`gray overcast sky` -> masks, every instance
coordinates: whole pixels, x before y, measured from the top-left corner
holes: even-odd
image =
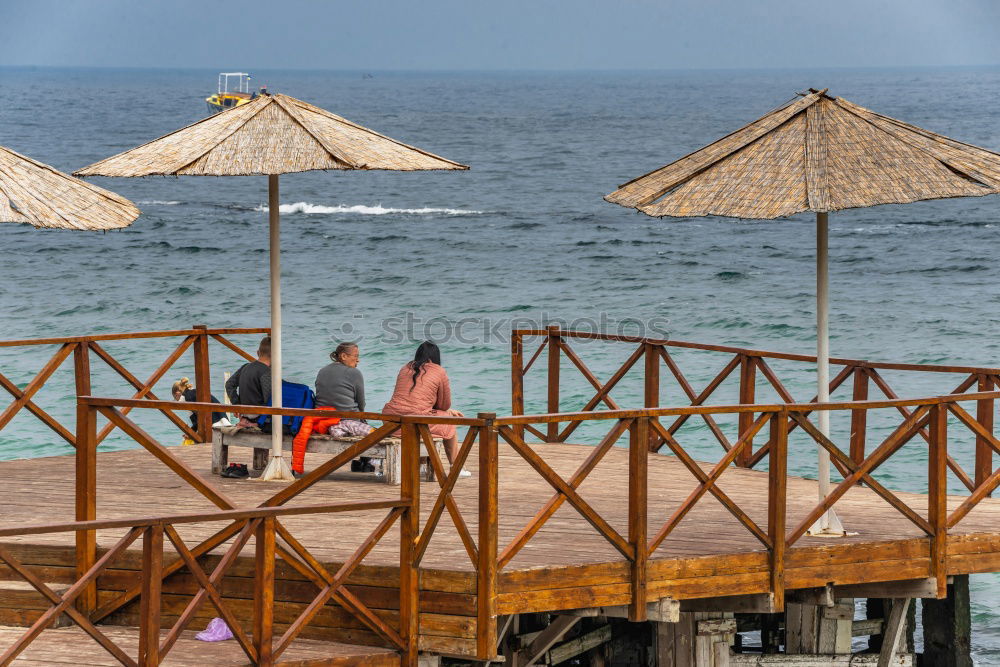
[[[660,69],[983,65],[1000,64],[1000,3],[995,0],[551,0],[482,2],[475,0],[369,0],[363,3],[308,0],[0,0],[0,65],[330,69]]]

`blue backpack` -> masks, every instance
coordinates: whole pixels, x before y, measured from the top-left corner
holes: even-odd
[[[311,409],[315,407],[315,395],[313,390],[307,385],[282,380],[282,406],[289,408]],[[293,435],[297,433],[304,418],[300,416],[282,416],[282,426],[284,432]],[[261,415],[258,419],[258,424],[262,429],[271,419],[271,415]],[[269,400],[268,406],[272,405]]]

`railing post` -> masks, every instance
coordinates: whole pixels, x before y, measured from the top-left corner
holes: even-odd
[[[269,667],[273,664],[272,651],[275,571],[275,517],[265,517],[256,531],[254,611],[254,625],[253,640],[258,657],[257,666]]]
[[[937,583],[937,595],[939,599],[947,596],[947,431],[948,407],[944,402],[932,406],[931,411],[928,459],[928,520],[934,532],[930,539],[930,567],[929,576],[935,578]]]
[[[511,338],[511,415],[521,417],[524,413],[524,369],[523,346],[523,336],[516,331],[512,331]],[[519,438],[524,439],[524,426],[515,424],[514,430]]]
[[[739,403],[743,405],[749,405],[755,403],[756,366],[757,368],[756,358],[748,355],[741,355],[740,370]],[[751,439],[737,455],[735,464],[740,467],[748,467],[753,453],[753,444]],[[739,438],[742,438],[744,433],[750,430],[755,419],[754,413],[750,412],[739,413]]]
[[[986,439],[977,435],[976,441],[975,468],[974,482],[977,487],[983,484],[993,473],[993,451]],[[995,399],[982,399],[977,402],[977,421],[989,432],[993,434]],[[992,392],[994,385],[992,378],[985,374],[979,374],[978,379],[978,392]]]
[[[495,657],[497,646],[496,607],[498,538],[498,444],[494,413],[479,413],[477,418],[484,421],[479,437],[479,494],[478,503],[479,511],[478,524],[479,560],[477,568],[477,656],[481,661]]]
[[[193,346],[195,367],[195,389],[198,402],[211,402],[211,376],[209,354],[209,337],[207,331],[207,325],[197,323],[193,328],[200,331]],[[202,442],[211,442],[212,438],[211,424],[212,412],[197,412],[198,433]]]
[[[160,661],[159,651],[160,631],[162,570],[163,566],[163,525],[156,524],[146,528],[143,533],[142,575],[139,624],[139,641],[138,664],[144,667],[158,665]]]
[[[631,567],[631,600],[628,613],[629,620],[633,622],[644,622],[647,618],[647,562],[648,558],[647,529],[648,465],[649,443],[649,417],[638,417],[630,428],[628,482],[628,522],[629,542],[633,552]]]
[[[854,463],[860,464],[865,460],[866,447],[867,409],[856,409],[851,411],[850,457]],[[869,389],[869,375],[867,371],[867,361],[853,366],[853,401],[868,401]]]
[[[768,538],[771,544],[770,554],[770,590],[774,611],[784,611],[784,561],[786,538],[787,461],[788,412],[784,410],[772,414],[770,421],[770,440],[768,480]]]
[[[657,408],[660,404],[660,363],[659,346],[648,342],[644,344],[644,408]],[[648,445],[651,449],[655,449],[655,439],[651,429],[646,429],[650,432]]]
[[[78,397],[76,414],[75,455],[75,517],[77,521],[96,520],[96,408],[81,402]],[[96,530],[82,530],[76,532],[75,565],[77,579],[81,578],[97,561]],[[87,343],[79,343],[75,351],[75,368],[77,392],[78,396],[90,395],[90,370]],[[91,582],[76,600],[76,608],[86,615],[97,609],[97,583]]]
[[[400,635],[406,644],[401,659],[401,664],[407,667],[416,667],[418,659],[419,631],[419,586],[418,573],[414,567],[414,548],[419,532],[420,488],[419,465],[419,442],[416,425],[411,423],[401,424],[402,438],[402,450],[400,499],[409,502],[400,519]]]
[[[74,348],[74,373],[76,396],[89,396],[92,392],[90,359],[89,355],[90,349],[90,344],[87,340],[76,344]]]
[[[547,413],[558,413],[560,409],[560,365],[561,361],[560,348],[560,328],[558,324],[548,325],[548,365],[547,388]],[[559,423],[553,422],[547,425],[547,441],[552,442],[558,441]]]

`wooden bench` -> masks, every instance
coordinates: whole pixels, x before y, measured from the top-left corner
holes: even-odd
[[[212,473],[218,475],[229,465],[229,448],[234,446],[253,449],[253,469],[260,471],[266,466],[271,448],[271,434],[262,432],[259,428],[245,428],[231,434],[226,432],[232,427],[213,427],[212,454]],[[363,453],[364,457],[381,461],[383,474],[382,478],[387,484],[399,485],[401,480],[401,438],[389,437],[381,440]],[[313,433],[307,443],[306,452],[335,455],[341,453],[360,440],[364,436],[350,436],[338,438],[329,435]],[[426,454],[420,457],[421,476],[426,482],[435,480],[433,469]],[[446,461],[442,439],[434,438],[434,444],[440,460]],[[293,436],[285,435],[283,439],[283,451],[291,454]]]

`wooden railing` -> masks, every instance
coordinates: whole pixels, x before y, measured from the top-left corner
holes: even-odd
[[[181,403],[146,399],[120,399],[83,396],[78,398],[76,474],[75,489],[77,521],[70,524],[22,527],[0,530],[0,537],[72,531],[76,534],[76,582],[60,599],[7,551],[0,549],[0,558],[54,604],[0,659],[0,664],[7,664],[62,612],[66,614],[124,664],[137,664],[93,625],[136,599],[140,600],[140,648],[138,665],[157,665],[206,599],[210,600],[232,629],[252,665],[271,665],[331,599],[398,651],[407,666],[417,664],[417,547],[420,543],[418,423],[402,424],[406,419],[370,413],[339,413],[344,417],[383,419],[382,426],[253,508],[241,508],[221,490],[207,481],[126,415],[127,409],[173,410]],[[118,520],[97,520],[97,418],[100,413],[220,510],[194,515]],[[384,500],[290,507],[286,504],[402,426],[407,440],[401,461],[402,475],[398,496]],[[280,521],[282,516],[315,513],[353,512],[364,510],[389,510],[385,517],[335,573],[330,572]],[[400,535],[400,610],[398,627],[392,627],[345,586],[347,578],[398,520]],[[257,584],[253,640],[249,640],[225,605],[218,585],[251,536],[256,538],[255,564]],[[272,641],[275,556],[280,558],[319,589],[315,598],[279,639]],[[106,567],[141,535],[144,539],[142,572],[132,587],[98,606],[96,579]],[[159,591],[163,579],[187,568],[200,587],[162,643],[158,644],[159,612]],[[227,520],[228,525],[192,547],[181,542],[172,526],[177,524]],[[110,550],[98,558],[96,530],[119,527],[129,528],[129,532]],[[324,411],[235,405],[233,409],[261,414],[326,417]],[[205,574],[196,560],[236,538],[211,574]],[[164,564],[162,548],[164,534],[174,546],[179,558]],[[218,404],[185,401],[183,409],[212,413]]]
[[[161,581],[232,540],[271,530],[257,542],[314,584],[320,592],[307,610],[312,614],[332,599],[398,651],[406,665],[416,664],[418,630],[419,567],[445,514],[454,525],[476,576],[477,656],[483,660],[496,656],[498,575],[567,503],[629,564],[631,587],[629,607],[632,620],[646,618],[648,561],[668,546],[675,529],[711,494],[768,553],[770,588],[776,609],[783,608],[785,553],[796,546],[811,524],[856,485],[866,485],[925,535],[930,562],[928,573],[944,593],[948,536],[1000,483],[1000,470],[993,470],[992,457],[1000,445],[980,407],[994,405],[1000,393],[991,391],[926,398],[797,403],[786,392],[779,403],[705,406],[717,382],[693,397],[691,406],[622,409],[607,396],[614,383],[643,356],[648,378],[669,358],[666,341],[632,340],[640,346],[625,365],[604,385],[594,379],[598,395],[578,412],[520,415],[498,417],[490,412],[467,418],[344,413],[340,416],[382,421],[381,427],[253,508],[242,508],[180,460],[127,415],[128,409],[211,412],[219,407],[205,401],[181,404],[144,397],[127,399],[78,397],[76,440],[76,524],[47,528],[76,532],[77,583],[60,600],[39,589],[53,603],[50,618],[71,608],[83,619],[69,615],[86,630],[136,598],[153,600]],[[282,524],[279,517],[299,511],[337,511],[341,505],[289,508],[286,504],[396,430],[402,433],[402,483],[398,497],[364,508],[390,511],[350,560],[353,569],[398,519],[400,523],[400,615],[398,628],[390,626],[343,585],[351,569],[330,573]],[[133,541],[148,536],[150,566],[133,587],[98,606],[95,576],[109,562],[107,554],[98,559],[95,530],[107,526],[96,517],[97,416],[104,417],[220,509],[195,518],[202,521],[229,521],[228,525],[194,546],[177,544],[167,527],[187,520],[183,517],[162,517],[121,523]],[[795,429],[826,450],[843,478],[825,498],[789,522],[787,490],[789,435]],[[499,472],[501,451],[526,462],[552,490],[552,495],[507,544],[500,544]],[[622,533],[577,491],[627,432],[628,478],[628,528]],[[650,450],[666,447],[692,475],[695,488],[666,518],[649,514]],[[928,444],[926,474],[909,481],[927,485],[927,511],[912,507],[877,479],[875,473],[917,436]],[[677,426],[693,416],[711,424],[724,417],[736,417],[742,428],[719,460],[706,470],[697,463]],[[854,432],[838,444],[836,436],[824,436],[808,417],[820,409],[850,416],[853,423],[865,423],[874,410],[898,415],[894,429],[874,447],[858,449]],[[733,465],[767,461],[767,514],[763,522],[721,489],[718,481]],[[559,440],[587,422],[592,430],[604,425],[603,434],[570,477],[561,477],[547,460],[545,444],[529,443],[524,434],[533,433],[543,441]],[[950,451],[949,419],[988,448],[987,466],[976,449],[976,478],[969,479]],[[430,428],[435,423],[468,428],[454,463],[447,472],[433,445]],[[453,495],[460,469],[478,447],[478,511],[460,507]],[[420,446],[424,447],[438,478],[430,510],[421,522],[419,470]],[[247,656],[258,664],[269,664],[295,637],[287,634],[270,651],[250,641]],[[945,495],[949,470],[969,489],[969,495],[949,513]],[[198,577],[200,601],[216,602],[223,570]],[[234,410],[276,415],[327,416],[318,410],[233,406]],[[746,362],[769,378],[763,352],[729,361],[723,375]],[[180,556],[167,564],[154,558],[165,534]],[[156,664],[164,649],[146,639],[144,664]],[[515,343],[515,400],[526,367]],[[570,356],[562,334],[545,343]],[[861,372],[871,379],[867,366],[845,365],[847,374]],[[476,511],[476,530],[469,529],[468,511]],[[146,610],[142,622],[153,628],[153,611]],[[304,615],[297,624],[300,631],[312,617]],[[2,553],[0,557],[20,574],[21,570]],[[555,370],[556,388],[554,405],[558,407],[558,374]],[[26,534],[23,527],[0,535]],[[242,546],[224,556],[235,559]],[[593,409],[603,400],[608,410]],[[754,438],[764,442],[754,451]]]
[[[480,660],[495,657],[497,644],[496,603],[498,576],[540,532],[563,505],[568,504],[628,563],[631,571],[630,618],[643,621],[651,597],[647,585],[649,560],[668,545],[674,530],[711,494],[768,553],[770,589],[776,611],[784,608],[785,552],[797,546],[809,527],[855,485],[865,485],[926,536],[930,565],[926,576],[935,578],[940,595],[945,595],[948,532],[956,528],[1000,483],[1000,469],[991,470],[960,504],[948,512],[946,493],[949,464],[949,416],[965,431],[983,439],[992,453],[1000,453],[1000,442],[962,404],[1000,399],[1000,391],[926,398],[853,401],[819,404],[763,404],[612,410],[499,417],[481,412],[475,419],[402,417],[405,450],[417,451],[420,439],[429,440],[428,423],[446,423],[470,427],[449,477],[443,478],[432,511],[414,542],[417,566],[445,510],[450,514],[475,568],[477,583],[477,650]],[[826,449],[843,479],[822,502],[800,498],[814,504],[790,518],[787,491],[790,431],[795,427],[808,436],[808,441]],[[525,461],[552,490],[552,495],[506,545],[499,542],[499,465],[502,452]],[[627,433],[629,455],[627,473],[627,531],[621,532],[577,491]],[[850,441],[842,445],[823,435],[808,417],[819,409],[849,415],[879,411],[900,415],[893,431],[859,461],[850,455]],[[749,427],[708,470],[703,468],[668,425],[692,417],[723,417],[752,417]],[[694,488],[667,517],[651,515],[648,495],[650,442],[655,435],[691,474]],[[559,475],[547,459],[546,445],[526,442],[523,432],[543,433],[553,424],[562,429],[584,423],[606,425],[603,434],[569,477]],[[767,463],[767,512],[763,523],[719,486],[719,480],[751,446],[754,437],[767,439],[755,455]],[[910,484],[926,484],[926,511],[911,506],[876,478],[882,466],[918,436],[927,440],[929,454],[925,475],[911,475]],[[450,497],[458,473],[477,442],[479,450],[478,542],[467,529],[460,510]]]
[[[0,432],[23,410],[28,411],[71,446],[76,447],[76,435],[34,400],[36,395],[59,368],[72,357],[75,395],[84,396],[93,393],[93,372],[90,364],[95,358],[106,364],[112,371],[135,389],[132,398],[157,400],[154,388],[188,350],[192,350],[195,383],[199,401],[208,402],[212,393],[212,379],[210,357],[210,342],[215,341],[245,360],[253,360],[254,356],[230,340],[227,335],[268,334],[269,328],[209,328],[205,325],[195,325],[191,329],[0,341],[0,348],[31,348],[56,346],[55,352],[23,389],[0,370],[0,386],[12,396],[13,400],[0,414]],[[107,342],[158,339],[180,339],[177,345],[144,382],[105,348]],[[188,438],[200,442],[211,441],[211,413],[200,413],[197,429],[193,429],[184,419],[175,414],[176,403],[170,409],[162,408],[161,412]],[[117,427],[109,423],[102,428],[97,437],[99,444]]]
[[[1000,441],[986,430],[962,404],[1000,398],[1000,391],[929,398],[806,404],[767,404],[635,409],[498,417],[488,412],[469,418],[343,413],[348,416],[384,422],[375,431],[253,508],[240,508],[126,416],[124,408],[160,410],[178,406],[167,401],[83,397],[78,400],[77,523],[1,530],[0,536],[72,530],[77,534],[77,581],[61,599],[37,580],[27,580],[53,603],[47,615],[8,651],[11,655],[23,649],[55,615],[66,613],[114,655],[92,625],[139,597],[144,630],[140,664],[157,664],[182,626],[176,626],[158,646],[149,638],[157,622],[154,603],[161,580],[188,567],[201,585],[184,616],[187,620],[206,599],[224,608],[217,585],[252,534],[257,536],[258,579],[270,580],[264,562],[279,557],[318,587],[316,598],[282,638],[263,647],[256,636],[267,637],[267,619],[242,646],[253,664],[270,665],[326,602],[333,600],[399,651],[405,665],[416,664],[418,631],[419,566],[446,512],[455,526],[476,573],[477,655],[481,660],[496,656],[498,575],[567,503],[630,565],[629,609],[632,620],[643,620],[651,597],[647,583],[650,559],[667,546],[675,529],[711,494],[768,552],[770,588],[776,610],[783,608],[786,551],[796,546],[810,525],[858,483],[868,487],[926,536],[930,564],[927,576],[935,578],[943,595],[946,582],[947,537],[1000,483],[1000,469],[995,470],[949,513],[945,493],[948,472],[949,420],[985,439],[992,451],[1000,454]],[[96,516],[96,418],[100,413],[220,509],[216,512],[184,517],[99,521]],[[402,431],[402,482],[398,498],[322,506],[286,507],[288,502],[392,432]],[[281,523],[280,517],[295,513],[348,511],[356,509],[387,509],[389,513],[339,571],[331,574]],[[398,627],[391,627],[345,586],[346,578],[398,519],[400,523],[400,615]],[[789,522],[787,488],[790,424],[796,424],[812,441],[825,448],[844,479],[822,500]],[[499,471],[502,448],[528,464],[554,493],[507,544],[500,544]],[[806,417],[820,409],[854,415],[855,411],[891,410],[904,414],[894,431],[859,462],[850,457],[849,448],[823,435]],[[682,417],[754,414],[752,425],[712,467],[704,470],[666,425]],[[628,442],[627,495],[627,531],[623,534],[577,491],[627,432]],[[605,434],[567,479],[559,475],[547,460],[545,444],[528,444],[517,429],[582,423],[607,424]],[[768,463],[766,521],[762,522],[719,486],[719,481],[754,437],[768,435],[762,450]],[[649,439],[654,433],[692,475],[693,490],[668,517],[656,516],[649,511]],[[914,476],[926,482],[926,512],[910,506],[875,477],[876,471],[923,431],[928,436],[929,454],[925,476]],[[120,552],[142,535],[146,541],[142,576],[130,589],[97,606],[95,578]],[[461,469],[478,443],[478,535],[473,534],[452,494]],[[447,474],[431,443],[430,425],[442,423],[469,428],[455,463]],[[426,519],[421,523],[419,465],[422,442],[439,477],[436,495]],[[195,545],[179,543],[171,526],[196,521],[227,521],[229,525]],[[98,559],[95,530],[114,527],[130,529],[122,541]],[[236,541],[210,574],[196,574],[197,560],[235,537]],[[323,416],[323,411],[253,406],[254,411],[272,415]],[[180,556],[168,564],[160,557],[164,535]],[[26,579],[31,574],[4,549],[0,558]],[[186,403],[184,408],[207,412],[219,407],[210,403]]]
[[[63,595],[58,595],[6,548],[0,545],[0,560],[48,600],[52,604],[0,657],[0,665],[12,663],[54,620],[64,613],[123,665],[160,665],[206,599],[215,607],[252,665],[271,665],[279,658],[331,597],[343,594],[344,582],[395,522],[413,510],[408,499],[389,500],[289,507],[275,507],[132,519],[76,522],[58,525],[40,525],[0,530],[0,538],[74,531],[79,532],[123,528],[128,531],[81,575]],[[313,574],[325,580],[320,592],[279,638],[274,637],[274,597],[276,537],[279,533],[279,519],[283,516],[388,510],[388,514],[335,575],[316,569]],[[138,538],[142,537],[142,565],[138,574],[140,603],[138,648],[131,655],[99,629],[88,614],[74,605]],[[171,544],[180,562],[196,580],[197,591],[161,642],[161,583],[165,573],[165,543]],[[245,548],[251,537],[255,538],[252,629],[249,633],[222,597],[221,586],[224,576]],[[228,521],[236,536],[210,574],[197,562],[197,549],[190,549],[177,532],[178,524]],[[406,644],[397,633],[390,633],[404,650]],[[414,614],[416,609],[406,608],[400,612]]]
[[[567,359],[595,390],[594,395],[581,406],[572,407],[583,412],[620,409],[610,393],[627,375],[641,373],[644,407],[654,408],[660,406],[662,367],[666,367],[683,396],[693,406],[727,402],[748,405],[758,401],[760,385],[769,386],[780,401],[789,404],[815,402],[815,394],[804,400],[794,398],[768,362],[781,360],[815,365],[816,357],[812,356],[680,341],[561,330],[557,324],[544,329],[512,331],[512,413],[517,416],[525,413],[525,379],[528,371],[547,350],[546,411],[554,414],[566,409],[560,398],[562,358]],[[988,394],[1000,385],[1000,369],[950,365],[884,363],[832,357],[831,366],[838,369],[830,383],[831,394],[850,380],[852,387],[851,401],[868,400],[872,386],[887,399],[898,399],[899,395],[886,379],[884,371],[922,374],[945,379],[951,374],[962,377],[956,386],[940,386],[933,393],[961,394],[972,391]],[[987,436],[993,434],[995,405],[994,398],[983,398],[975,405],[976,420],[985,432],[975,435],[975,458],[971,475],[950,456],[948,466],[964,486],[971,491],[981,485],[992,472],[992,453]],[[631,344],[636,348],[607,380],[602,383],[568,342],[573,339]],[[697,350],[719,354],[723,360],[721,368],[699,392],[681,369],[670,348]],[[857,410],[851,413],[849,455],[856,464],[865,459],[869,429],[867,410]],[[549,422],[542,431],[528,424],[521,427],[545,442],[564,442],[579,426],[578,421],[562,425]],[[766,449],[753,450],[752,438],[749,446],[741,447],[733,463],[742,467],[753,467],[766,457]],[[729,451],[735,446],[711,413],[698,414],[723,449]],[[754,423],[754,412],[739,413],[736,441],[742,440]],[[720,387],[729,377],[738,372],[737,394],[729,398],[720,395]],[[674,436],[691,415],[681,415],[666,428]],[[667,442],[663,434],[653,433],[649,444],[654,452]],[[542,339],[530,356],[525,353],[525,339],[538,337]],[[799,422],[789,422],[789,430],[801,428]],[[899,407],[900,413],[907,416],[907,408]],[[921,437],[928,441],[927,432],[922,430]]]
[[[1000,469],[991,469],[983,481],[974,486],[967,498],[949,513],[946,494],[949,453],[948,417],[986,442],[991,452],[1000,454],[1000,443],[962,404],[1000,399],[1000,391],[927,398],[809,404],[772,404],[595,411],[497,418],[481,428],[494,431],[553,488],[553,496],[497,555],[497,568],[503,568],[542,529],[559,507],[568,502],[631,566],[632,595],[629,607],[631,620],[644,620],[649,597],[646,592],[647,562],[706,494],[711,494],[769,552],[770,590],[777,610],[783,609],[785,551],[796,545],[812,524],[858,483],[868,487],[926,535],[931,566],[927,576],[936,579],[939,595],[945,596],[947,535],[1000,484]],[[789,456],[789,432],[793,423],[828,452],[844,479],[789,527],[786,484]],[[615,444],[627,431],[629,435],[628,494],[628,534],[622,535],[576,491]],[[703,470],[662,420],[723,415],[752,415],[752,424],[709,471]],[[849,413],[895,410],[902,414],[902,420],[887,438],[859,461],[850,455],[849,446],[838,445],[810,422],[807,415],[820,410]],[[563,427],[599,419],[612,426],[568,480],[560,477],[545,460],[545,444],[529,445],[519,433],[519,427],[533,431],[554,424]],[[648,488],[649,435],[656,435],[691,473],[697,485],[663,523],[649,515]],[[760,455],[767,460],[767,521],[762,525],[718,486],[719,479],[767,426],[767,442]],[[922,433],[930,446],[925,476],[913,476],[927,484],[927,506],[925,514],[913,509],[872,475],[907,443]],[[481,489],[496,485],[491,473],[480,472]],[[480,526],[494,518],[481,513]],[[647,526],[660,526],[647,535]]]

